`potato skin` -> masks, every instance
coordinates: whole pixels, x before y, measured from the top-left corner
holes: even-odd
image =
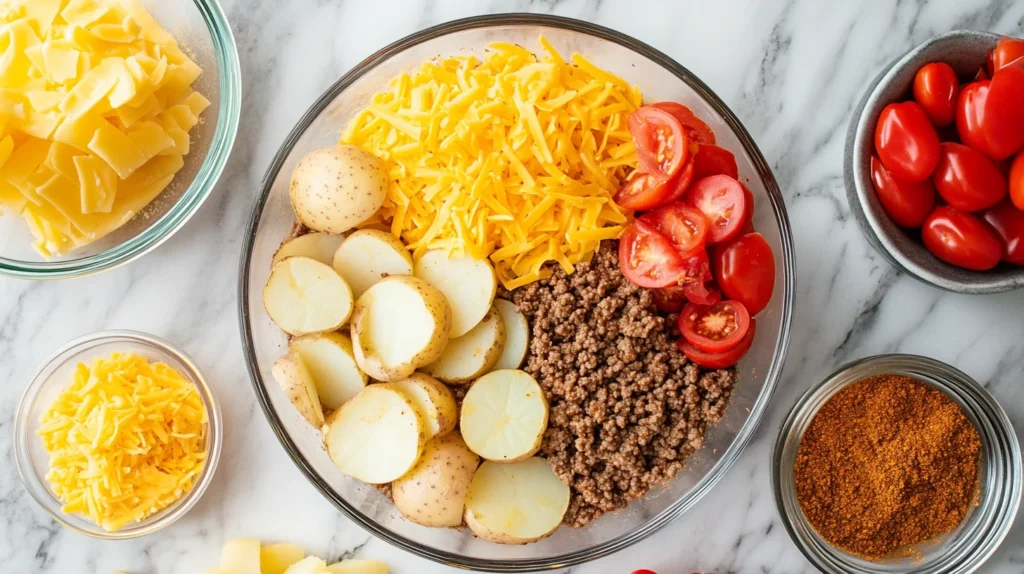
[[[506,339],[506,328],[503,320],[496,308],[492,307],[478,324],[462,337],[468,337],[473,336],[476,329],[484,328],[493,329],[496,333],[495,339],[483,354],[474,370],[458,374],[452,371],[453,366],[450,356],[448,361],[443,360],[444,356],[422,368],[424,372],[452,385],[461,385],[467,383],[488,372],[495,366],[503,351]],[[460,339],[450,339],[445,351],[449,350],[452,343]],[[456,370],[465,363],[453,365]],[[488,324],[494,322],[493,326],[488,327]]]
[[[402,514],[412,521],[425,526],[436,527],[455,527],[462,524],[464,503],[468,488],[481,459],[467,448],[459,433],[453,432],[428,441],[419,461],[407,474],[392,483],[392,491],[395,505]]]
[[[347,144],[314,149],[297,164],[291,175],[289,193],[292,206],[299,221],[312,230],[337,234],[343,233],[371,217],[381,206],[386,196],[388,182],[384,162],[361,148]]]
[[[320,428],[324,423],[324,417],[321,405],[310,375],[297,353],[289,352],[276,360],[272,366],[272,374],[285,393],[289,400],[302,416],[315,428]]]

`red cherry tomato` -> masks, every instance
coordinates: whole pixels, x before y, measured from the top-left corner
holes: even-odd
[[[982,66],[975,75],[972,80],[973,82],[986,81],[991,79],[988,72],[984,66]]]
[[[1003,247],[996,233],[978,218],[949,206],[940,206],[933,211],[926,221],[922,229],[922,239],[927,249],[940,259],[948,263],[968,269],[980,271],[991,269],[999,263],[1002,255]]]
[[[918,103],[909,101],[900,103],[889,104],[882,111],[877,124],[875,134],[875,147],[881,161],[892,174],[901,179],[913,182],[922,181],[930,175],[938,161],[939,138],[927,115]]]
[[[1007,195],[1007,182],[994,162],[979,151],[964,145],[955,143],[943,143],[940,147],[940,160],[933,175],[933,181],[936,189],[945,202],[956,209],[969,212],[981,210],[999,203]]]
[[[752,317],[764,309],[771,300],[775,282],[775,264],[773,252],[765,239],[758,233],[749,233],[717,246],[713,253],[712,265],[713,275],[726,298],[742,302]]]
[[[682,286],[673,285],[671,286],[651,291],[653,301],[656,307],[664,313],[678,313],[686,303],[687,299]]]
[[[709,223],[707,243],[715,243],[730,239],[738,235],[748,217],[746,199],[743,186],[732,177],[725,175],[714,175],[697,181],[691,189],[688,200],[692,205],[705,215]]]
[[[1024,151],[1020,151],[1012,163],[1009,172],[1009,195],[1014,205],[1019,209],[1024,210]]]
[[[754,207],[754,198],[752,193],[746,185],[742,185],[746,199],[747,211],[747,217],[746,221],[741,229],[740,234],[746,234],[754,231],[753,221]]]
[[[689,158],[689,142],[679,121],[668,112],[649,106],[644,106],[632,113],[628,119],[628,128],[638,152],[639,163],[643,170],[662,180],[667,180],[677,173]]]
[[[691,302],[702,305],[711,305],[721,301],[721,291],[708,285],[713,279],[710,267],[710,262],[707,252],[703,249],[697,249],[684,256],[685,275],[680,280],[683,295]]]
[[[664,199],[660,205],[668,204],[676,201],[682,197],[688,190],[693,179],[694,169],[694,162],[692,157],[681,170],[666,183],[668,191]]]
[[[710,306],[698,305],[690,303],[685,306],[678,319],[678,327],[684,339],[702,351],[713,353],[721,353],[734,347],[742,340],[749,328],[750,317],[743,305],[735,301],[724,301]]]
[[[751,318],[749,327],[744,338],[735,347],[720,353],[709,353],[701,350],[682,338],[676,341],[677,346],[687,358],[703,368],[712,369],[719,369],[733,367],[748,352],[753,340],[757,321]]]
[[[639,570],[635,570],[630,574],[657,574],[657,573],[651,570],[643,569]]]
[[[921,182],[907,182],[895,179],[874,155],[871,160],[871,167],[872,179],[877,196],[885,211],[896,224],[909,229],[917,229],[921,226],[935,204],[935,191],[932,181],[928,179]]]
[[[1024,98],[1024,67],[1010,66],[1002,69],[992,77],[991,81],[978,81],[964,86],[958,99],[956,115],[956,125],[962,143],[976,149],[997,160],[1008,158],[1024,146]]]
[[[913,85],[913,97],[919,103],[935,126],[943,126],[954,122],[957,98],[959,90],[959,81],[953,68],[944,62],[932,62],[919,69],[915,77]]]
[[[681,203],[675,202],[658,208],[637,218],[667,238],[680,255],[684,257],[690,252],[703,246],[708,229],[708,221],[704,214],[698,210]]]
[[[1003,36],[998,42],[996,47],[989,55],[988,62],[989,72],[992,76],[998,71],[1008,66],[1015,65],[1024,66],[1024,40]]]
[[[685,271],[683,260],[667,238],[642,221],[636,220],[624,231],[619,241],[619,262],[622,273],[631,282],[641,287],[650,288],[660,288],[675,284]]]
[[[996,232],[1000,238],[1003,247],[1002,260],[1015,265],[1024,265],[1024,213],[1007,200],[982,212],[982,217]]]
[[[676,102],[667,101],[652,104],[652,106],[667,112],[674,116],[680,123],[683,127],[684,131],[691,142],[701,145],[715,145],[716,139],[713,130],[704,122],[700,119],[686,106]]]
[[[613,199],[615,203],[627,209],[637,211],[651,209],[663,203],[670,191],[665,181],[661,181],[650,174],[636,169],[620,187]]]
[[[700,145],[693,159],[694,163],[694,179],[699,180],[705,177],[721,174],[727,175],[734,179],[738,179],[738,168],[734,155],[729,151],[716,145]]]

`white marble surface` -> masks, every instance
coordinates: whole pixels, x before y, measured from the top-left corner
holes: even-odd
[[[294,541],[323,556],[361,556],[387,560],[398,574],[447,572],[451,569],[418,559],[371,537],[336,511],[306,482],[278,444],[253,397],[240,346],[235,293],[241,235],[258,182],[282,138],[314,98],[341,74],[381,46],[426,26],[482,12],[537,11],[581,18],[626,32],[666,52],[704,79],[743,120],[773,167],[785,195],[795,233],[799,271],[797,312],[787,368],[776,397],[752,444],[722,482],[690,512],[648,540],[607,559],[569,570],[579,574],[624,573],[643,566],[667,574],[693,571],[791,573],[814,571],[783,530],[770,494],[769,451],[779,423],[799,393],[843,361],[881,352],[914,352],[949,361],[988,385],[1024,435],[1024,342],[1021,325],[1024,292],[977,298],[941,293],[894,271],[862,238],[846,204],[841,175],[843,139],[851,111],[862,87],[884,63],[932,35],[958,27],[1022,34],[1024,2],[1009,0],[852,1],[786,0],[645,3],[637,0],[444,1],[354,0],[224,0],[238,42],[244,81],[242,125],[230,164],[213,196],[181,233],[141,261],[95,277],[61,283],[32,283],[0,278],[0,454],[7,462],[0,467],[0,571],[19,574],[129,571],[139,573],[193,573],[216,563],[222,542],[236,535]],[[130,542],[99,542],[63,531],[29,500],[12,466],[10,422],[18,395],[40,361],[56,346],[74,337],[110,327],[149,331],[184,346],[211,378],[225,406],[227,441],[214,484],[189,516],[157,535]],[[1024,572],[1024,519],[1019,522],[983,572]]]

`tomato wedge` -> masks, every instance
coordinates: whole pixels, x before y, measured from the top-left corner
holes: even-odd
[[[679,121],[691,142],[701,145],[712,145],[716,144],[716,139],[713,130],[704,122],[700,119],[686,106],[676,102],[666,101],[652,104],[650,106],[660,109],[669,113]]]
[[[698,180],[709,176],[721,174],[730,176],[734,179],[738,178],[738,169],[735,157],[731,152],[716,145],[700,145],[694,157],[694,179]]]
[[[671,286],[651,291],[653,301],[656,307],[664,313],[678,313],[688,301],[684,293],[683,287],[676,285]]]
[[[689,194],[688,202],[705,215],[709,223],[707,243],[714,243],[728,240],[738,235],[748,218],[746,195],[744,188],[738,181],[727,175],[715,175],[696,181]]]
[[[703,368],[712,369],[719,369],[732,367],[745,355],[752,345],[756,326],[756,320],[751,319],[745,336],[737,345],[726,351],[719,353],[709,353],[701,350],[682,338],[676,341],[677,346],[687,358]]]
[[[688,301],[701,305],[711,305],[721,301],[721,291],[707,285],[713,280],[708,254],[702,247],[684,255],[685,276],[680,280],[683,294]]]
[[[616,204],[627,209],[638,211],[651,209],[663,203],[669,191],[667,183],[658,179],[650,174],[636,169],[620,187],[613,198]]]
[[[666,185],[668,190],[664,199],[662,205],[671,203],[678,200],[687,192],[694,177],[694,162],[692,158],[686,164]]]
[[[669,239],[641,220],[635,220],[623,233],[619,240],[619,258],[620,268],[624,276],[635,285],[646,288],[660,288],[675,284],[685,272],[683,259],[673,246]]]
[[[724,301],[708,306],[698,305],[690,303],[685,306],[679,317],[678,326],[681,334],[689,343],[701,350],[712,353],[721,353],[734,347],[743,339],[749,327],[750,317],[746,309],[741,303],[734,301]]]
[[[678,202],[665,205],[643,215],[638,218],[666,237],[681,256],[703,246],[708,229],[708,222],[703,213],[693,207]]]
[[[645,105],[632,113],[628,119],[628,128],[638,152],[639,162],[644,171],[662,180],[667,180],[676,174],[689,158],[689,142],[679,121],[670,114],[662,110]]]

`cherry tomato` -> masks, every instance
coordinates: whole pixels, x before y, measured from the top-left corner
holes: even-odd
[[[915,77],[913,85],[913,97],[919,103],[935,126],[943,126],[954,122],[957,98],[959,90],[959,81],[955,72],[951,66],[943,62],[932,62],[919,69]]]
[[[998,264],[1002,256],[1003,248],[999,238],[994,231],[974,215],[957,210],[949,206],[940,206],[933,211],[926,221],[922,229],[922,239],[927,249],[940,259],[948,263],[968,269],[980,271],[991,269]]]
[[[746,234],[754,231],[753,221],[754,207],[754,198],[752,193],[746,185],[741,184],[743,188],[746,200],[747,210],[747,217],[746,221],[741,229],[740,234]]]
[[[678,202],[662,206],[637,218],[666,237],[682,257],[690,252],[703,246],[708,229],[708,221],[704,214],[698,210],[681,203]]]
[[[658,309],[664,313],[679,313],[687,300],[682,286],[673,285],[664,288],[651,290],[652,298],[655,305]]]
[[[692,158],[677,174],[666,183],[668,191],[664,199],[660,205],[668,204],[676,201],[682,197],[688,190],[693,179],[694,169],[694,162]]]
[[[666,182],[658,179],[650,174],[636,169],[621,186],[614,196],[613,201],[624,208],[636,211],[651,209],[663,203],[670,191]]]
[[[998,42],[996,47],[989,55],[988,62],[989,72],[992,76],[998,71],[1008,66],[1015,65],[1024,65],[1024,40],[1003,36]]]
[[[933,175],[933,181],[936,189],[945,202],[958,210],[971,212],[987,208],[999,203],[1007,194],[1007,183],[996,164],[982,153],[965,145],[954,143],[942,143],[940,147],[940,160]]]
[[[717,246],[712,255],[712,265],[713,275],[725,297],[742,303],[752,317],[764,309],[771,300],[775,282],[775,264],[773,252],[765,239],[758,233],[749,233]]]
[[[1002,69],[993,76],[991,81],[978,81],[967,85],[961,90],[957,105],[956,123],[961,142],[997,160],[1008,158],[1024,147],[1024,99],[1024,67],[1010,66]]]
[[[895,179],[874,155],[871,160],[871,172],[875,190],[881,204],[886,212],[896,224],[909,229],[919,229],[935,204],[935,191],[932,181],[927,179],[921,182],[906,182]]]
[[[738,178],[738,169],[734,155],[729,151],[716,145],[700,145],[694,157],[694,179],[699,180],[705,177],[721,174],[727,175],[734,179]]]
[[[716,139],[713,130],[704,122],[700,119],[686,106],[676,102],[666,101],[652,104],[652,106],[667,112],[674,116],[680,123],[691,142],[701,145],[715,145]]]
[[[639,570],[635,570],[630,574],[657,574],[657,573],[651,570],[643,569]]]
[[[685,274],[680,280],[683,295],[691,302],[702,305],[711,305],[721,301],[721,291],[708,285],[713,279],[710,267],[710,261],[707,253],[703,248],[695,250],[684,256]]]
[[[698,305],[690,303],[685,306],[678,319],[678,327],[683,337],[692,345],[705,352],[720,353],[729,350],[741,341],[749,328],[750,318],[749,314],[743,305],[735,301],[723,301],[710,306]]]
[[[707,242],[714,243],[730,239],[738,235],[748,217],[746,199],[743,186],[732,177],[725,175],[714,175],[697,181],[691,189],[688,201],[706,216],[709,223]]]
[[[975,75],[972,81],[976,82],[980,81],[991,80],[989,74],[984,66],[982,66]]]
[[[628,128],[636,146],[640,165],[645,171],[662,180],[667,180],[677,173],[686,162],[689,155],[689,143],[680,123],[675,117],[665,111],[645,105],[632,113],[628,119]]]
[[[735,347],[720,353],[710,353],[702,351],[682,338],[676,341],[676,345],[688,359],[700,366],[709,369],[719,369],[733,367],[748,352],[753,340],[757,321],[751,319],[745,336]]]
[[[881,161],[892,174],[901,179],[913,182],[922,181],[930,175],[937,164],[939,143],[938,136],[927,115],[918,103],[911,101],[899,103],[889,104],[881,112],[875,131],[875,147]]]
[[[1002,254],[1002,261],[1017,265],[1024,265],[1024,213],[1007,200],[982,212],[982,218],[994,229],[1001,240],[1003,249]]]
[[[1020,151],[1012,163],[1009,172],[1009,195],[1014,205],[1019,209],[1024,210],[1024,151]]]
[[[683,260],[667,238],[642,221],[636,220],[624,231],[619,241],[619,262],[622,273],[631,282],[641,287],[650,288],[660,288],[675,284],[685,271]]]

